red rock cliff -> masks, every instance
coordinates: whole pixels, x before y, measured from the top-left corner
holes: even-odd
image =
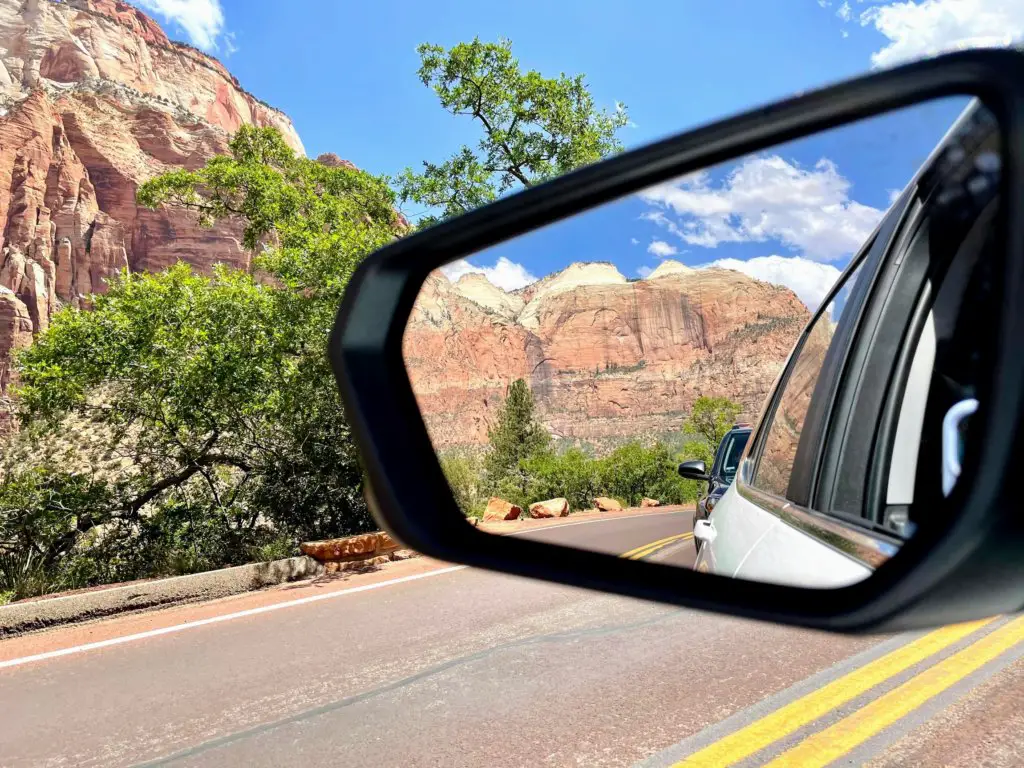
[[[422,289],[404,338],[404,353],[412,384],[435,446],[441,448],[484,443],[510,382],[521,377],[529,382],[542,421],[556,437],[602,445],[628,438],[654,438],[678,431],[698,395],[725,396],[744,405],[744,417],[755,418],[767,392],[810,314],[793,292],[724,268],[695,270],[668,261],[647,279],[629,282],[610,264],[576,264],[511,295],[495,287],[480,275],[465,275],[454,284],[437,272]]]
[[[185,44],[171,42],[152,19],[122,0],[0,0],[0,306],[0,394],[10,379],[10,351],[47,326],[51,314],[61,303],[77,304],[85,294],[105,291],[105,279],[123,268],[155,271],[182,259],[205,270],[218,260],[245,267],[250,257],[240,246],[240,231],[227,224],[204,230],[181,212],[143,210],[134,202],[138,184],[171,168],[198,168],[212,155],[225,152],[230,134],[243,124],[277,127],[298,152],[304,149],[288,117],[251,96],[217,60]]]

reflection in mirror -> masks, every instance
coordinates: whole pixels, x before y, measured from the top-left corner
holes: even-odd
[[[942,419],[950,405],[975,393],[978,366],[948,382],[949,367],[975,351],[958,321],[959,309],[984,300],[979,254],[994,246],[992,225],[1000,163],[998,128],[987,110],[966,97],[929,102],[795,141],[650,188],[451,264],[435,272],[422,287],[404,337],[405,361],[423,418],[461,511],[484,530],[748,579],[826,588],[860,580],[894,554],[919,523],[917,509],[942,493]]]

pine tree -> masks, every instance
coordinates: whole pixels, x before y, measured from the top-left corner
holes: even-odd
[[[485,464],[489,486],[495,493],[500,489],[506,492],[526,484],[518,482],[520,473],[519,462],[548,448],[551,436],[536,418],[534,411],[534,401],[527,383],[522,379],[517,379],[511,385],[496,422],[488,431],[490,447]]]

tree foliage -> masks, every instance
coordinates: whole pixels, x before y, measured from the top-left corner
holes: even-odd
[[[715,450],[725,435],[734,425],[742,410],[742,406],[724,397],[713,397],[701,396],[696,399],[693,406],[689,417],[684,427],[684,431],[703,440]]]
[[[684,441],[680,458],[687,460],[703,460],[710,471],[720,442],[734,425],[742,410],[741,405],[723,397],[714,397],[702,396],[697,398],[682,429]]]
[[[533,397],[528,385],[523,379],[516,379],[510,386],[504,403],[497,416],[496,422],[488,429],[489,449],[485,461],[488,483],[493,489],[500,490],[504,482],[511,479],[517,488],[524,489],[519,462],[547,449],[551,436],[535,415]]]
[[[362,472],[326,358],[327,335],[345,285],[360,259],[404,231],[386,181],[349,167],[330,167],[294,154],[275,129],[243,126],[230,142],[231,155],[213,158],[200,170],[171,172],[143,184],[138,194],[141,204],[185,208],[207,225],[228,217],[244,224],[244,244],[256,254],[250,271],[218,266],[205,276],[180,263],[159,274],[125,274],[111,282],[106,293],[92,298],[90,311],[63,308],[33,346],[20,354],[19,414],[23,428],[20,440],[42,445],[70,441],[71,472],[52,462],[16,463],[0,469],[0,553],[33,550],[70,568],[75,548],[91,547],[98,557],[79,570],[86,582],[141,575],[146,567],[188,571],[259,558],[260,552],[289,550],[280,542],[357,532],[372,525],[362,493]]]
[[[615,133],[629,122],[625,107],[618,103],[612,112],[597,108],[583,74],[548,78],[533,70],[524,71],[513,56],[511,40],[502,39],[492,44],[475,40],[449,48],[425,43],[417,48],[421,61],[419,78],[436,93],[442,107],[453,116],[470,117],[483,132],[475,148],[464,145],[442,163],[424,162],[421,173],[407,168],[398,181],[402,201],[413,201],[438,213],[423,217],[421,224],[430,224],[486,204],[510,190],[532,186],[622,150]]]

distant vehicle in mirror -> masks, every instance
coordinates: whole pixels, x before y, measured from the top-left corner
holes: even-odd
[[[920,523],[925,500],[949,496],[960,474],[963,420],[975,409],[984,371],[968,362],[977,353],[977,337],[960,318],[962,309],[985,304],[990,288],[978,268],[993,256],[992,222],[999,201],[998,127],[988,111],[970,104],[913,183],[898,198],[807,326],[769,400],[732,483],[695,517],[696,570],[749,580],[817,588],[833,588],[861,581],[898,552]],[[858,360],[857,387],[841,377],[843,361]],[[894,371],[895,387],[871,376],[874,370]],[[680,475],[697,478],[691,462],[679,466]],[[886,424],[887,439],[877,440],[878,423]],[[824,403],[833,401],[831,422]]]
[[[697,501],[693,519],[695,529],[699,520],[706,520],[711,512],[734,480],[741,456],[752,431],[750,424],[736,424],[724,435],[718,446],[710,472],[706,472],[702,461],[687,461],[680,465],[679,474],[685,478],[707,482],[707,487]],[[699,551],[700,543],[695,537],[695,546]]]

